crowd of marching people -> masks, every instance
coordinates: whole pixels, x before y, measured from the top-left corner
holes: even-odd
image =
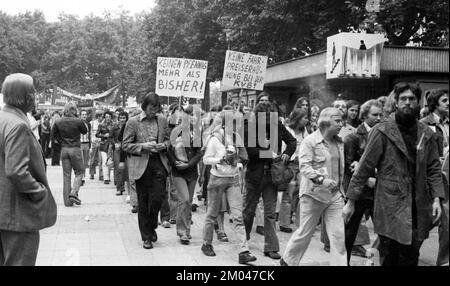
[[[448,90],[434,90],[423,100],[421,88],[413,83],[397,83],[390,95],[360,103],[338,97],[328,108],[311,105],[307,97],[299,98],[290,114],[285,116],[268,92],[261,92],[252,111],[248,106],[214,106],[208,113],[192,105],[173,104],[163,111],[157,94],[149,93],[144,97],[141,107],[128,113],[121,108],[114,110],[79,110],[74,103],[67,103],[62,112],[29,114],[30,126],[41,145],[45,158],[52,158],[51,165],[62,165],[64,205],[68,207],[82,204],[80,190],[87,180],[100,180],[107,184],[115,183],[116,195],[125,195],[133,213],[137,213],[139,227],[144,249],[151,249],[158,238],[156,230],[159,224],[167,229],[174,225],[181,244],[186,245],[191,241],[192,212],[203,202],[206,208],[201,251],[207,256],[215,256],[213,244],[215,231],[220,242],[229,241],[223,224],[230,222],[240,248],[238,260],[242,265],[256,260],[249,246],[254,223],[257,233],[264,235],[264,255],[285,265],[294,266],[299,265],[319,224],[324,250],[330,253],[330,265],[351,265],[351,255],[369,256],[365,244],[379,251],[381,265],[418,265],[420,247],[433,227],[439,226],[439,245],[437,265],[448,265],[448,169],[449,135]],[[281,252],[277,231],[292,233],[285,250]],[[378,239],[371,243],[366,223],[372,221]],[[427,103],[427,113],[419,112],[421,99]],[[72,181],[72,169],[76,177]]]

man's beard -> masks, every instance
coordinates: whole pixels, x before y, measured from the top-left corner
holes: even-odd
[[[402,109],[397,109],[396,114],[396,118],[399,124],[406,126],[411,126],[415,125],[418,117],[420,113],[420,109],[417,107],[415,108],[411,108],[411,112],[406,113],[401,110]]]

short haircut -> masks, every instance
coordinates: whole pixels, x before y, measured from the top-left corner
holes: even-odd
[[[448,89],[434,89],[432,90],[431,90],[428,96],[427,101],[428,108],[430,113],[434,112],[439,104],[439,100],[442,96],[447,95],[448,95]]]
[[[112,119],[113,117],[113,112],[112,112],[108,110],[103,113],[103,117],[104,117],[109,114]]]
[[[88,111],[83,109],[84,110],[80,110],[80,114],[84,112],[88,115],[89,114]]]
[[[328,107],[324,109],[323,109],[320,114],[318,120],[318,125],[320,129],[323,129],[329,127],[332,119],[332,116],[343,116],[342,112],[338,109],[333,107]]]
[[[272,102],[272,99],[270,95],[267,91],[261,91],[263,92],[259,93],[256,99],[257,104],[261,98],[265,96],[267,96],[270,102],[271,100]]]
[[[349,100],[345,103],[347,104],[347,108],[349,108],[353,106],[358,106],[362,105],[357,101],[355,100]]]
[[[154,92],[148,92],[150,93],[146,94],[141,105],[142,110],[144,111],[147,109],[148,105],[150,105],[159,109],[161,109],[160,101],[159,100],[159,96]]]
[[[121,107],[120,107],[116,109],[115,112],[119,112],[120,113],[124,111],[125,110]]]
[[[407,82],[400,82],[396,84],[393,89],[395,101],[398,102],[400,94],[408,90],[412,90],[411,91],[415,96],[418,102],[420,102],[421,96],[422,91],[419,85],[415,83]]]
[[[369,113],[372,106],[374,106],[380,108],[380,111],[383,111],[383,105],[376,99],[373,99],[366,101],[360,108],[359,120],[364,121]]]
[[[69,102],[64,105],[63,115],[66,117],[73,117],[77,116],[78,110],[76,104],[73,102]]]
[[[8,105],[19,108],[19,109],[23,110],[30,107],[33,102],[31,102],[32,98],[31,95],[35,93],[35,90],[32,77],[26,74],[20,73],[16,73],[7,76],[4,81],[2,87],[1,93],[3,94],[3,102]]]
[[[118,118],[119,117],[125,116],[126,117],[126,121],[128,121],[129,117],[128,113],[127,112],[122,110],[119,114]]]

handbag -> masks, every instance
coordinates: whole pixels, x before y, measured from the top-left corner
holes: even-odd
[[[270,171],[273,184],[277,187],[277,191],[283,192],[287,190],[288,188],[289,183],[290,183],[294,176],[294,172],[293,171],[288,165],[283,162],[280,157],[274,159],[273,160]]]

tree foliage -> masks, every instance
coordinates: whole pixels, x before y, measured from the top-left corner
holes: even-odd
[[[29,73],[34,77],[39,90],[51,88],[56,85],[79,94],[90,94],[102,92],[117,84],[121,85],[123,94],[139,97],[155,87],[157,56],[194,58],[208,61],[208,81],[221,80],[223,69],[225,51],[229,49],[269,56],[269,63],[277,62],[324,50],[326,45],[326,37],[345,31],[365,31],[371,33],[384,33],[392,45],[405,45],[411,43],[424,46],[448,46],[448,0],[381,0],[379,13],[370,13],[365,10],[366,0],[157,0],[154,9],[134,15],[124,9],[99,16],[90,15],[81,19],[71,14],[61,14],[58,22],[48,23],[41,11],[37,11],[11,16],[0,11],[0,79],[13,72]]]

